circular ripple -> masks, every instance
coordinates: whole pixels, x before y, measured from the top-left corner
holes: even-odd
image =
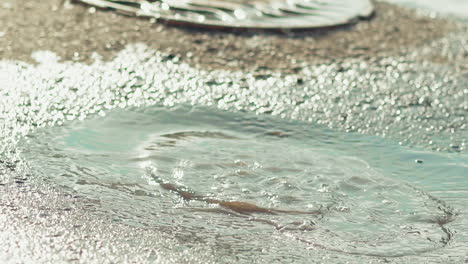
[[[100,202],[103,212],[129,224],[170,230],[185,243],[207,243],[220,250],[236,250],[237,254],[259,250],[262,245],[253,241],[274,237],[287,241],[291,251],[304,245],[345,254],[357,254],[375,256],[401,256],[430,251],[444,246],[450,241],[452,234],[444,225],[452,220],[453,214],[444,203],[406,184],[382,175],[348,150],[361,146],[357,140],[353,142],[322,128],[311,128],[304,130],[304,126],[263,117],[245,116],[202,109],[182,108],[170,110],[156,107],[137,110],[117,110],[105,117],[70,123],[60,127],[43,129],[30,136],[23,153],[34,169],[50,181]],[[285,213],[243,215],[200,201],[184,201],[176,194],[159,187],[160,182],[169,182],[202,196],[225,201],[242,201],[269,208],[305,212],[320,210],[322,215]]]
[[[151,17],[183,24],[194,24],[199,26],[239,28],[262,28],[266,29],[285,28],[309,28],[326,27],[350,23],[361,17],[369,17],[373,12],[373,7],[369,0],[261,0],[252,1],[234,0],[152,0],[148,1],[136,0],[119,1],[115,0],[77,0],[84,3],[104,8],[109,8],[128,14],[147,17]]]

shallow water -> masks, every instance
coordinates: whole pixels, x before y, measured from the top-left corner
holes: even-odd
[[[71,235],[59,243],[48,236],[56,232],[7,233],[7,243],[0,246],[8,257],[19,242],[30,242],[24,251],[17,253],[16,263],[31,251],[42,257],[61,261],[68,259],[70,244],[76,247],[80,261],[88,262],[113,259],[117,262],[142,262],[156,259],[169,263],[205,263],[209,262],[280,263],[415,263],[463,263],[467,261],[468,223],[466,216],[468,197],[466,139],[467,75],[448,64],[417,61],[418,55],[440,50],[446,58],[463,58],[466,51],[466,33],[460,32],[419,48],[416,53],[367,61],[350,59],[329,65],[305,66],[299,74],[258,76],[249,73],[199,70],[181,62],[179,58],[152,50],[142,45],[129,45],[111,61],[97,60],[91,64],[61,62],[55,54],[45,51],[35,53],[36,65],[15,61],[0,61],[0,189],[10,185],[37,200],[38,192],[29,192],[25,185],[46,182],[46,190],[55,189],[74,195],[78,214],[89,215],[88,222],[78,223],[93,226],[95,218],[105,225],[108,219],[121,224],[120,233],[103,234],[99,228],[86,231],[66,227],[66,221],[52,222],[71,217],[52,213],[46,218],[43,213],[30,215],[29,221],[51,222],[51,229],[59,229]],[[213,199],[248,202],[266,208],[300,211],[305,214],[284,213],[244,215],[203,201],[183,201],[179,195],[160,187],[163,181]],[[35,212],[34,203],[27,199],[21,210]],[[156,252],[146,256],[148,244]],[[94,206],[88,210],[81,209],[92,202]],[[19,224],[18,232],[29,226]],[[153,235],[141,239],[144,233]]]
[[[368,17],[372,14],[373,6],[369,0],[339,1],[277,1],[272,2],[267,0],[255,1],[235,0],[214,2],[200,1],[171,2],[151,1],[141,4],[130,1],[125,2],[82,0],[82,2],[99,7],[108,7],[140,16],[161,18],[170,21],[176,21],[180,23],[194,24],[198,26],[209,26],[235,28],[263,28],[267,29],[290,28],[306,28],[323,27],[347,24],[359,17]]]
[[[197,247],[201,243],[213,248],[223,258],[251,259],[252,252],[256,252],[254,259],[273,260],[292,254],[285,262],[306,262],[306,256],[314,249],[326,254],[333,253],[339,260],[354,255],[388,257],[420,256],[446,254],[455,258],[463,256],[462,245],[468,242],[466,219],[458,214],[468,199],[468,181],[465,177],[468,157],[461,154],[435,153],[403,147],[392,141],[355,134],[344,134],[319,126],[244,113],[229,113],[210,108],[182,106],[170,108],[154,106],[113,111],[105,117],[97,116],[81,122],[71,122],[59,127],[41,129],[28,136],[22,151],[32,168],[45,179],[86,197],[98,200],[104,213],[112,212],[114,221],[172,234],[186,247]],[[185,201],[179,196],[160,187],[160,182],[169,182],[201,195],[225,201],[245,201],[262,207],[305,212],[320,211],[320,214],[277,213],[272,215],[257,213],[247,215],[201,201]]]
[[[396,262],[401,263],[459,263],[465,261],[467,237],[466,204],[468,200],[466,174],[466,92],[461,89],[467,77],[444,66],[429,64],[423,65],[404,57],[391,57],[369,64],[351,60],[337,64],[306,67],[300,75],[284,76],[277,74],[260,78],[240,72],[202,71],[140,45],[131,45],[110,62],[97,61],[90,65],[67,62],[61,64],[51,52],[34,53],[39,65],[10,61],[0,62],[0,77],[4,79],[0,108],[2,144],[1,183],[17,182],[9,167],[16,167],[21,181],[45,185],[83,199],[83,207],[92,202],[94,211],[84,210],[92,217],[110,219],[123,226],[122,233],[126,237],[126,227],[152,234],[149,244],[158,251],[143,260],[162,259],[169,263],[186,261],[190,263],[225,262],[263,263],[267,261],[285,263],[310,263],[310,259],[328,263]],[[300,214],[287,213],[243,215],[202,201],[185,202],[176,194],[163,189],[158,183],[171,183],[212,199],[248,202],[261,207],[304,212]],[[111,240],[112,246],[125,246],[111,255],[123,263],[138,253],[148,252],[146,247],[131,246],[140,243],[138,239],[130,241],[97,232],[92,234],[99,241]],[[464,37],[440,41],[455,53],[463,52]],[[67,230],[66,234],[78,234],[78,248],[86,248],[88,241],[80,232]],[[107,260],[109,255],[88,246],[89,260],[99,256]],[[5,162],[16,159],[24,168]],[[414,94],[414,86],[423,87]],[[367,136],[363,133],[389,137]]]

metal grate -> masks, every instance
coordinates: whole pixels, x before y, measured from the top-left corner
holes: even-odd
[[[350,23],[359,18],[372,16],[373,6],[369,0],[255,0],[251,1],[243,0],[130,0],[123,1],[110,0],[74,0],[102,8],[109,8],[132,15],[157,18],[163,20],[186,24],[193,24],[208,27],[283,29],[313,28],[335,26]]]

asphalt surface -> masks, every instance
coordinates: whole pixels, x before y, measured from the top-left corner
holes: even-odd
[[[292,32],[268,32],[261,31],[229,32],[171,27],[141,19],[101,11],[82,5],[72,5],[65,1],[56,0],[44,1],[10,1],[3,2],[0,11],[2,34],[0,41],[0,56],[4,59],[18,59],[24,61],[31,61],[31,53],[38,50],[49,50],[58,54],[63,60],[86,61],[90,62],[90,56],[95,52],[107,59],[112,58],[129,43],[143,43],[159,51],[178,56],[193,67],[208,69],[221,69],[251,71],[269,71],[294,72],[304,66],[339,61],[349,58],[358,58],[364,61],[374,60],[378,57],[401,55],[449,34],[460,30],[456,23],[445,20],[416,15],[416,12],[383,3],[376,3],[376,14],[374,18],[357,24],[333,29]],[[446,54],[435,53],[418,58],[430,61],[460,63],[462,58],[454,60]]]
[[[52,262],[107,263],[140,263],[145,262],[178,263],[206,263],[218,261],[220,256],[206,248],[179,248],[176,235],[170,232],[149,232],[145,229],[111,222],[108,212],[101,211],[99,202],[69,192],[30,176],[27,165],[15,151],[15,141],[36,127],[58,124],[63,121],[81,118],[81,113],[91,114],[117,107],[154,103],[172,104],[186,101],[189,94],[199,104],[220,103],[216,98],[198,97],[178,84],[196,77],[212,89],[217,84],[211,80],[218,78],[227,84],[240,80],[239,87],[249,87],[248,92],[231,101],[222,101],[218,108],[247,110],[320,123],[342,131],[352,131],[391,138],[413,146],[436,151],[464,152],[466,147],[467,73],[468,58],[466,25],[462,22],[430,16],[384,3],[376,3],[376,17],[353,25],[326,30],[291,32],[225,32],[179,28],[60,1],[28,1],[11,0],[0,3],[0,52],[3,88],[0,104],[2,141],[0,161],[0,260],[9,263],[48,263]],[[173,97],[165,98],[149,93],[149,98],[139,99],[124,93],[127,84],[115,87],[102,81],[96,94],[90,88],[100,81],[99,75],[116,76],[121,65],[125,65],[125,78],[133,78],[132,71],[162,68],[161,76],[168,75],[164,81],[171,81],[169,77],[177,76]],[[341,84],[360,83],[351,96],[330,80],[339,80]],[[241,94],[242,89],[222,87],[215,91],[222,95]],[[280,95],[276,101],[268,101],[268,90]],[[269,78],[277,79],[278,88],[262,81]],[[321,89],[310,91],[302,88],[307,84]],[[61,64],[54,64],[55,69],[47,67],[56,58]],[[52,51],[54,56],[49,53],[31,54],[40,50]],[[56,82],[53,90],[48,82],[53,77]],[[85,73],[92,81],[80,82]],[[97,53],[102,59],[98,64],[94,63]],[[72,98],[67,89],[78,93]],[[144,80],[153,86],[157,80]],[[410,259],[402,259],[401,263],[412,263]],[[368,261],[387,262],[386,258]],[[350,263],[359,263],[359,259],[350,259]],[[302,89],[287,90],[294,85]],[[296,105],[292,109],[283,105]],[[141,42],[144,47],[134,45]],[[261,98],[256,101],[247,98]]]

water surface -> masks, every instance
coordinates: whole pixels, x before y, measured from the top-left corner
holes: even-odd
[[[129,45],[111,60],[103,61],[97,55],[95,63],[62,62],[56,54],[46,51],[34,53],[37,64],[0,60],[1,95],[0,100],[0,187],[2,191],[2,219],[11,219],[0,230],[2,252],[18,262],[25,262],[23,255],[60,262],[75,257],[83,261],[142,262],[156,260],[169,263],[207,263],[211,262],[278,263],[466,263],[467,225],[466,215],[468,199],[466,142],[467,76],[460,66],[466,52],[466,32],[458,32],[428,43],[407,54],[374,58],[365,61],[350,58],[327,65],[306,65],[296,74],[275,73],[264,75],[234,71],[207,71],[192,67],[173,55],[159,52],[138,44]],[[262,207],[322,214],[243,214],[201,201],[183,201],[180,196],[161,187],[163,181],[212,199],[248,202]],[[73,194],[69,214],[64,214],[56,200],[70,201],[53,193],[51,189]],[[435,51],[454,60],[449,62],[420,61]],[[87,229],[69,225],[76,219],[87,219],[77,224],[92,227]],[[252,37],[252,45],[263,43],[261,38]],[[27,189],[39,181],[39,191]]]
[[[466,172],[468,161],[466,155],[437,153],[410,149],[376,137],[341,133],[316,125],[245,113],[224,112],[211,108],[180,106],[171,108],[154,106],[113,111],[105,117],[96,116],[82,122],[76,121],[57,127],[42,129],[28,136],[23,152],[33,169],[47,181],[57,184],[70,191],[99,201],[104,214],[111,214],[115,221],[173,235],[186,247],[212,247],[219,255],[219,261],[234,258],[240,260],[277,260],[287,256],[284,262],[305,262],[311,253],[337,257],[337,263],[352,256],[391,258],[446,256],[460,259],[463,245],[467,242],[466,219],[459,213],[468,199]],[[274,214],[243,214],[201,201],[185,201],[177,194],[161,188],[160,182],[168,182],[195,193],[218,200],[248,202],[266,208],[321,213],[317,214],[278,213]]]

